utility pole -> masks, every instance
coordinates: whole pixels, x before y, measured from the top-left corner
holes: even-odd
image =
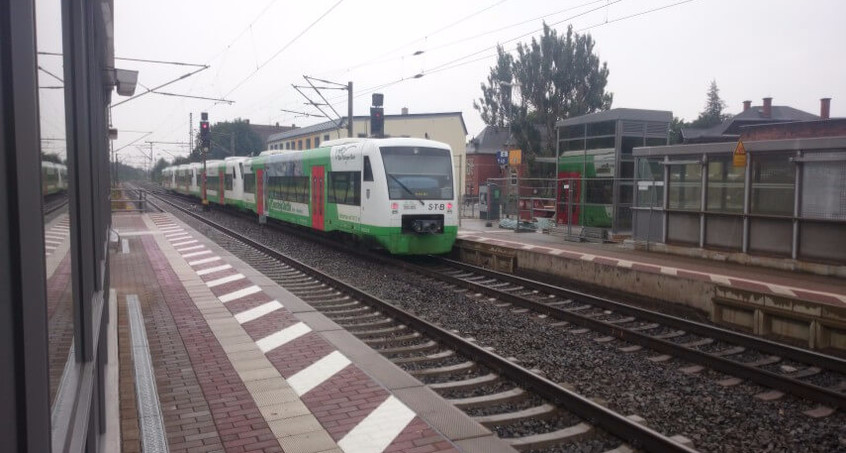
[[[209,146],[210,132],[207,112],[201,112],[200,133],[200,145],[203,163],[202,184],[201,190],[202,194],[202,202],[203,210],[209,210],[209,205],[206,193],[207,173],[207,164],[206,159]]]
[[[193,112],[189,112],[189,153],[194,151],[193,150]]]
[[[348,137],[351,138],[353,137],[353,82],[349,81],[347,86],[348,96]]]

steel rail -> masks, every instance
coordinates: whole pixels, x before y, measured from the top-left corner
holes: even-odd
[[[415,329],[440,341],[448,347],[518,383],[536,392],[542,397],[560,406],[586,420],[596,423],[603,429],[636,447],[651,451],[691,453],[697,451],[678,443],[666,436],[591,401],[496,354],[490,352],[446,330],[431,324],[377,297],[334,278],[312,267],[298,261],[272,248],[244,236],[202,216],[185,209],[159,197],[156,197],[184,213],[239,241],[289,265],[338,290],[347,293],[352,297]]]

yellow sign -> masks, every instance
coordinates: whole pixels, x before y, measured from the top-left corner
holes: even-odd
[[[739,141],[734,151],[733,156],[733,167],[746,167],[747,163],[747,156],[745,148],[742,142],[743,141]]]
[[[521,165],[521,163],[522,151],[518,149],[519,150],[510,150],[509,153],[509,165],[512,166],[517,166]]]

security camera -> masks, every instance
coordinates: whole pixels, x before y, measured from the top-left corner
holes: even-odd
[[[138,76],[138,71],[131,70],[115,69],[116,88],[119,95],[126,96],[132,96],[134,93],[136,88]]]

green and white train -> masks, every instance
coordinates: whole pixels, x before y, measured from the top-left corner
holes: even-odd
[[[424,254],[442,254],[450,251],[457,235],[458,215],[452,153],[448,145],[435,141],[411,138],[345,139],[324,142],[320,148],[301,151],[266,151],[256,157],[231,157],[224,160],[206,161],[206,182],[203,186],[203,163],[194,163],[165,168],[162,173],[164,187],[177,192],[203,198],[203,193],[210,204],[229,205],[256,213],[260,221],[269,218],[353,239],[370,247],[384,249],[393,254],[411,255]]]

